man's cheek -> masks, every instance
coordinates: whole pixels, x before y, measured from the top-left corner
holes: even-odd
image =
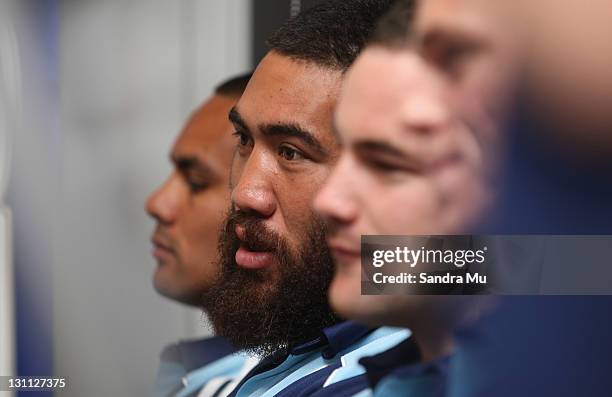
[[[460,228],[472,221],[472,217],[476,216],[485,198],[480,174],[467,164],[463,163],[456,166],[451,169],[442,177],[435,180],[434,184],[438,194],[441,199],[441,211],[449,216],[453,225]]]
[[[233,190],[240,180],[243,172],[244,166],[244,161],[237,155],[235,155],[232,163],[229,180],[229,186],[230,190]]]
[[[472,180],[475,176],[474,172],[471,169],[465,162],[460,162],[449,166],[440,172],[430,176],[429,180],[429,184],[437,194],[443,197],[443,201],[448,204],[448,201],[452,200],[463,192],[470,189],[472,185]]]

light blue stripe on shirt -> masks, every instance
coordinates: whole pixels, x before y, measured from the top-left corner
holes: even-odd
[[[341,358],[342,366],[334,371],[325,382],[324,387],[365,373],[365,368],[359,364],[359,360],[364,357],[378,354],[393,347],[409,338],[411,334],[410,330],[387,327],[377,329],[371,336],[370,334],[371,339],[362,346],[345,354]]]
[[[242,371],[243,367],[250,357],[241,351],[227,356],[195,370],[183,377],[184,388],[177,393],[175,397],[186,397],[201,389],[208,383],[217,378],[235,379]]]

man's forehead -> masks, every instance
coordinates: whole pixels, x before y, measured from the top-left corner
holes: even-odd
[[[246,90],[236,106],[238,112],[251,129],[263,124],[286,123],[297,123],[301,125],[311,125],[330,121],[337,98],[342,78],[342,71],[320,66],[311,62],[297,60],[271,51],[262,61],[256,70]]]
[[[424,94],[432,95],[435,84],[434,77],[416,53],[407,49],[396,50],[379,47],[370,47],[362,54],[348,73],[341,94],[336,115],[336,126],[342,131],[342,127],[348,125],[359,126],[359,130],[370,131],[398,130],[397,125],[404,122],[404,109],[409,99],[413,97],[417,91],[423,93],[424,88],[430,90]],[[385,70],[381,75],[380,70]]]
[[[415,25],[415,31],[418,36],[437,30],[449,33],[464,33],[477,35],[488,31],[495,27],[491,11],[490,0],[428,0],[420,3],[417,10]]]
[[[348,73],[343,88],[341,96],[341,102],[357,100],[370,101],[374,98],[379,99],[383,97],[388,98],[393,102],[400,102],[405,95],[410,93],[405,91],[410,82],[416,81],[415,74],[421,79],[430,77],[424,75],[423,63],[414,51],[407,49],[390,49],[374,46],[364,51]],[[371,103],[373,107],[387,106],[387,104]]]
[[[342,78],[342,70],[320,65],[314,62],[297,59],[272,51],[271,50],[262,60],[256,69],[246,91],[253,88],[253,86],[262,84],[278,87],[287,87],[287,90],[302,91],[308,91],[314,84],[318,87],[331,86],[335,85],[338,80]]]
[[[178,137],[172,151],[172,157],[183,156],[210,155],[214,156],[223,154],[222,151],[231,151],[233,141],[231,138],[232,127],[228,120],[227,115],[229,111],[237,99],[219,95],[215,95],[194,112]]]

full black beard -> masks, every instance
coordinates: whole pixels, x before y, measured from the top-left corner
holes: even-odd
[[[213,324],[216,333],[226,338],[238,348],[260,356],[266,356],[281,350],[285,350],[318,337],[323,329],[338,322],[328,303],[328,290],[334,274],[333,260],[326,243],[324,223],[315,218],[309,227],[306,236],[301,240],[305,242],[298,252],[293,253],[285,239],[265,227],[261,219],[233,210],[228,216],[219,242],[220,264],[220,275],[216,283],[203,296],[203,305]],[[256,270],[245,269],[236,264],[235,255],[241,243],[234,230],[238,224],[245,228],[247,245],[251,250],[270,251],[275,255],[277,262],[273,268]]]

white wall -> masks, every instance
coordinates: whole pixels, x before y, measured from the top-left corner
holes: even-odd
[[[150,255],[149,239],[154,223],[146,217],[143,208],[146,197],[169,174],[168,152],[177,133],[193,108],[209,94],[216,82],[249,68],[250,1],[246,0],[62,1],[60,23],[61,161],[59,187],[61,198],[55,221],[53,270],[55,374],[70,378],[70,388],[59,395],[70,396],[149,396],[157,365],[159,352],[163,345],[179,338],[202,334],[206,331],[199,310],[188,310],[156,295],[151,286],[151,276],[155,265]]]

